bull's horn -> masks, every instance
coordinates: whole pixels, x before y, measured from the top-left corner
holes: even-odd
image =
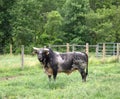
[[[36,51],[41,50],[38,48],[34,47],[32,48]]]
[[[44,51],[49,51],[49,49],[47,48],[43,48]]]

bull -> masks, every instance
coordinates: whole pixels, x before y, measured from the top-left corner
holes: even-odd
[[[59,53],[54,51],[50,48],[39,48],[33,47],[34,52],[37,54],[38,60],[41,61],[39,62],[43,64],[43,69],[44,67],[45,72],[48,76],[49,80],[51,80],[51,76],[53,76],[53,79],[56,80],[57,74],[61,72],[63,72],[67,74],[69,74],[76,70],[78,70],[80,72],[82,79],[82,81],[86,81],[86,78],[88,74],[88,55],[86,53],[82,52],[75,52]]]

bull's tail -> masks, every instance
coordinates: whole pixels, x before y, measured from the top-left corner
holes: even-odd
[[[86,77],[88,74],[88,55],[86,53],[86,63],[87,61],[86,70]]]
[[[88,74],[88,64],[87,62],[86,71],[86,77]]]

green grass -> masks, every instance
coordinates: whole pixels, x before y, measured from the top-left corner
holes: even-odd
[[[26,60],[24,69],[22,70],[17,62],[20,62],[20,56],[12,56],[7,55],[3,56],[0,56],[0,99],[120,99],[120,63],[114,62],[107,63],[109,62],[107,62],[103,64],[100,62],[96,63],[97,59],[93,58],[95,60],[94,62],[91,58],[90,60],[89,69],[89,73],[86,84],[82,82],[80,74],[77,71],[72,73],[71,75],[67,75],[63,73],[58,74],[56,81],[56,82],[53,81],[49,82],[47,76],[42,69],[43,68],[39,68],[39,63],[36,57],[30,56],[25,56],[25,60]]]

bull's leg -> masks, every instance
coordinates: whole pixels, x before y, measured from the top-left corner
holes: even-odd
[[[54,80],[56,80],[57,75],[57,71],[55,71],[54,70],[53,75]]]
[[[53,76],[54,82],[56,80],[58,67],[56,65],[52,68],[53,70]]]
[[[82,81],[85,82],[86,82],[86,74],[84,69],[80,69],[79,71],[82,77]]]
[[[51,81],[51,75],[48,75],[49,81]]]

